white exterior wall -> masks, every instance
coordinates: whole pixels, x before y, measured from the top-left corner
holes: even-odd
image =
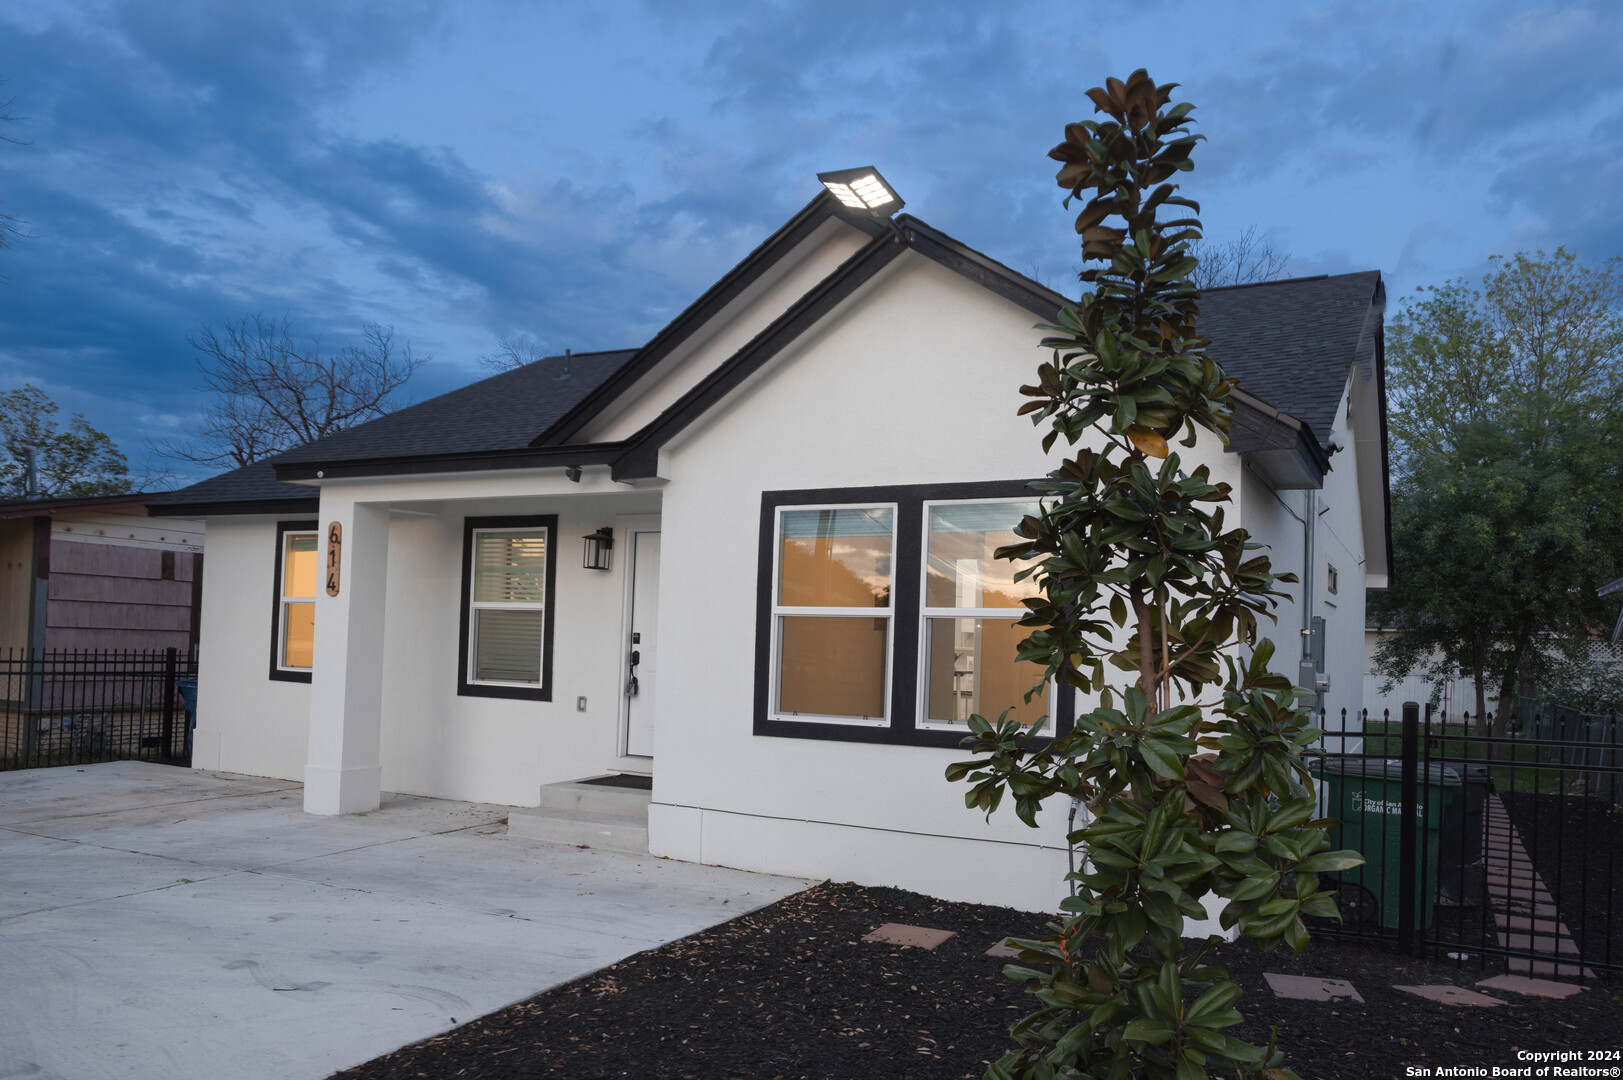
[[[217,517],[208,521],[208,547],[200,627],[198,707],[192,767],[303,781],[307,746],[310,685],[269,679],[276,547],[276,517]]]
[[[659,493],[626,491],[596,469],[577,486],[559,477],[520,476],[431,478],[327,486],[319,520],[322,527],[353,504],[390,506],[379,746],[383,790],[512,805],[536,805],[539,786],[623,768],[647,770],[648,760],[619,758],[626,547],[619,539],[609,573],[582,568],[580,537],[625,515],[658,514]],[[312,685],[269,679],[277,519],[211,519],[194,767],[305,780]],[[475,516],[558,514],[551,702],[460,696],[457,692],[464,517]],[[333,600],[318,592],[315,665],[323,664],[322,612]],[[358,553],[345,534],[345,586]],[[575,710],[579,696],[587,697],[586,712]]]
[[[764,369],[712,417],[695,425],[670,452],[671,481],[666,491],[661,607],[662,673],[668,707],[659,730],[650,841],[655,854],[744,868],[904,887],[947,898],[1050,911],[1065,892],[1065,811],[1057,799],[1030,830],[1006,807],[990,820],[962,805],[966,785],[945,782],[944,766],[964,756],[959,750],[753,736],[757,561],[761,491],[1016,479],[1046,473],[1039,431],[1014,413],[1022,401],[1017,391],[1043,358],[1032,314],[916,255],[906,254],[824,323]],[[1213,465],[1215,479],[1237,482],[1238,460],[1208,443],[1194,452]]]
[[[603,773],[617,766],[647,769],[648,762],[619,760],[619,705],[624,655],[622,626],[627,550],[620,527],[609,573],[581,567],[581,537],[621,515],[658,513],[658,494],[624,494],[504,500],[502,506],[452,507],[434,517],[397,517],[391,523],[387,630],[383,681],[382,782],[384,790],[446,798],[529,806],[539,802],[539,786]],[[457,695],[463,520],[464,516],[558,514],[551,702]],[[575,711],[579,696],[587,697],[587,711]]]
[[[1274,492],[1254,470],[1246,467],[1241,497],[1241,519],[1254,541],[1265,545],[1275,573],[1293,572],[1303,579],[1312,573],[1313,614],[1326,620],[1325,669],[1331,684],[1324,703],[1327,713],[1327,729],[1339,729],[1341,709],[1347,709],[1348,725],[1356,727],[1358,710],[1363,706],[1365,588],[1363,568],[1365,561],[1363,520],[1360,507],[1359,458],[1345,449],[1332,456],[1322,489],[1315,491],[1290,490]],[[1262,622],[1258,635],[1272,639],[1276,646],[1273,669],[1296,679],[1302,650],[1302,614],[1299,605],[1304,583],[1282,585],[1291,598],[1277,609],[1277,623]],[[1315,510],[1313,565],[1304,566],[1304,525],[1310,493]],[[1348,444],[1347,399],[1344,393],[1334,426]],[[1328,593],[1328,568],[1333,565],[1340,575],[1337,594]]]

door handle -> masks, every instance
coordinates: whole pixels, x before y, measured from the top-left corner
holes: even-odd
[[[630,657],[630,664],[633,668],[640,664],[640,650],[632,650]]]
[[[626,689],[627,696],[637,696],[639,689],[639,683],[637,677],[633,675],[629,677]]]

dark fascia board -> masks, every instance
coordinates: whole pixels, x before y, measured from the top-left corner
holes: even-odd
[[[1392,588],[1395,578],[1395,567],[1392,532],[1390,468],[1386,394],[1384,382],[1385,368],[1384,343],[1384,314],[1386,303],[1384,279],[1378,277],[1374,294],[1371,299],[1372,317],[1377,320],[1375,335],[1375,366],[1376,398],[1379,405],[1379,419],[1382,463],[1383,523],[1388,589]]]
[[[627,442],[615,442],[538,448],[528,447],[459,453],[385,457],[324,462],[299,462],[276,466],[277,479],[284,482],[307,480],[576,466],[609,464],[626,450]]]
[[[898,256],[908,245],[901,235],[887,231],[879,234],[718,367],[630,439],[628,447],[613,463],[613,477],[617,482],[656,477],[659,449],[671,438],[691,424]]]
[[[1053,320],[1065,306],[1075,301],[1032,280],[1003,264],[905,213],[896,219],[898,227],[905,233],[908,244],[917,252],[962,275],[1046,320]]]
[[[882,234],[887,227],[868,216],[851,214],[825,189],[661,330],[610,377],[592,391],[530,444],[534,447],[562,445],[629,388],[831,218],[838,218],[873,236]]]
[[[314,493],[307,499],[287,499],[183,503],[168,503],[160,505],[148,505],[148,516],[194,518],[220,516],[267,515],[305,515],[316,512],[319,506],[319,495]]]

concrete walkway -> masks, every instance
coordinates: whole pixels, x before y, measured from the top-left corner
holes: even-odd
[[[305,816],[298,784],[126,763],[0,773],[0,1076],[48,1080],[159,1076],[169,1080],[312,1080],[437,1033],[651,947],[685,936],[801,890],[810,882],[506,837],[503,807],[387,795],[379,812],[339,818]]]

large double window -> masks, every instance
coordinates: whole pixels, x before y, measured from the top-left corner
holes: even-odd
[[[277,680],[306,682],[310,680],[313,657],[315,596],[319,578],[317,522],[312,521],[278,522],[277,531],[277,554],[274,575],[270,677]]]
[[[755,727],[758,734],[957,746],[973,713],[995,719],[1007,708],[1011,717],[1028,725],[1053,712],[1056,696],[1043,686],[1027,703],[1025,693],[1042,683],[1042,667],[1017,660],[1018,644],[1028,633],[1016,624],[1036,586],[1013,579],[1023,567],[994,557],[995,549],[1014,540],[1013,526],[1038,507],[1024,482],[769,493],[763,496],[760,611],[758,621]]]
[[[556,516],[465,518],[461,645],[459,663],[459,693],[464,695],[551,700]]]

